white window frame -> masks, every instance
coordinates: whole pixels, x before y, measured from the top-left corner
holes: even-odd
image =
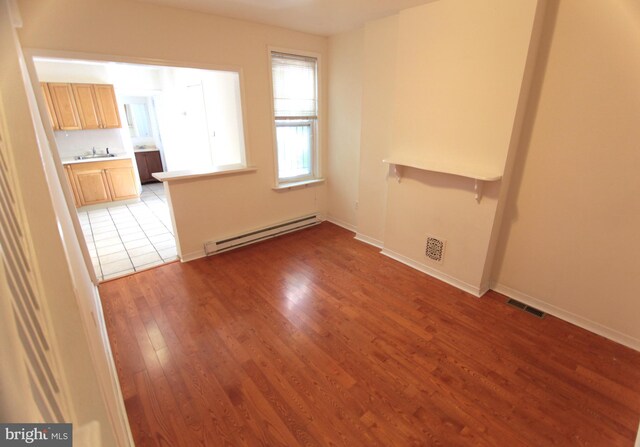
[[[321,177],[321,140],[323,121],[323,105],[321,89],[322,81],[322,65],[321,55],[318,53],[294,49],[268,46],[267,51],[270,86],[271,114],[273,141],[273,152],[274,168],[275,188],[280,189],[292,184],[302,184],[320,182],[324,180]],[[291,178],[281,179],[279,175],[277,133],[277,121],[288,121],[285,119],[275,117],[273,79],[272,53],[277,53],[290,54],[294,56],[311,57],[316,59],[316,90],[317,114],[315,119],[307,119],[303,117],[290,118],[291,121],[307,121],[311,122],[312,139],[311,158],[311,173]]]

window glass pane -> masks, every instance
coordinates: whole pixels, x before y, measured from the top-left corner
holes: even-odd
[[[317,58],[276,52],[272,52],[272,70],[277,152],[278,181],[297,181],[313,178],[316,173],[314,165],[316,155],[315,150],[315,135],[317,123]]]
[[[312,146],[313,138],[312,123],[308,122],[301,123],[289,122],[276,122],[276,131],[278,158],[278,165],[279,179],[288,179],[296,177],[310,176],[312,173]]]

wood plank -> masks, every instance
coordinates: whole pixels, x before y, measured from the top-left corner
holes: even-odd
[[[353,234],[330,223],[230,252],[184,264],[175,263],[100,285],[110,338],[136,445],[245,445],[249,446],[342,445],[346,446],[483,445],[537,446],[542,445],[633,445],[640,411],[640,353],[549,316],[541,320],[505,304],[505,297],[492,291],[480,300],[379,254],[376,249],[353,239]]]

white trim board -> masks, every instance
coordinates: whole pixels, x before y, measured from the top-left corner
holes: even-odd
[[[586,330],[628,347],[640,352],[640,340],[580,316],[522,292],[504,285],[496,283],[492,285],[491,289],[497,292],[541,310],[560,319],[575,325]]]
[[[383,247],[381,254],[404,264],[455,287],[468,293],[478,298],[482,296],[481,290],[479,288],[450,276],[444,273],[409,258],[405,256]]]
[[[356,233],[356,226],[342,221],[329,216],[325,216],[324,220],[334,224],[350,231]]]
[[[95,309],[97,314],[93,319],[100,338],[96,341],[95,337],[87,336],[88,341],[93,348],[92,353],[102,350],[106,353],[105,357],[107,369],[100,368],[96,368],[96,373],[101,376],[100,387],[106,387],[101,390],[106,402],[112,414],[109,415],[112,420],[112,424],[118,428],[118,441],[121,447],[127,446],[131,447],[135,445],[128,420],[125,404],[112,350],[109,341],[109,337],[106,325],[106,320],[103,312],[102,301],[98,287],[94,285],[92,298],[95,302]],[[78,437],[88,436],[90,441],[95,436],[100,436],[100,426],[95,420],[79,427],[78,431],[81,433]],[[115,402],[107,397],[108,393],[117,397]],[[98,443],[87,445],[99,445]]]
[[[354,239],[373,246],[382,250],[384,248],[384,244],[383,241],[378,240],[374,238],[370,237],[358,232],[356,232]]]
[[[206,254],[204,250],[200,250],[182,255],[179,256],[180,261],[183,263],[206,257]]]

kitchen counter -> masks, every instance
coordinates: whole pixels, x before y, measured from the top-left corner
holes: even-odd
[[[131,159],[131,157],[127,155],[123,154],[124,155],[117,155],[113,157],[102,157],[96,158],[80,159],[80,160],[73,158],[67,158],[61,159],[63,165],[82,163],[95,162],[99,162],[115,160],[127,159]]]
[[[137,149],[134,149],[134,153],[152,152],[156,152],[159,151],[159,148],[155,147],[151,148]]]

